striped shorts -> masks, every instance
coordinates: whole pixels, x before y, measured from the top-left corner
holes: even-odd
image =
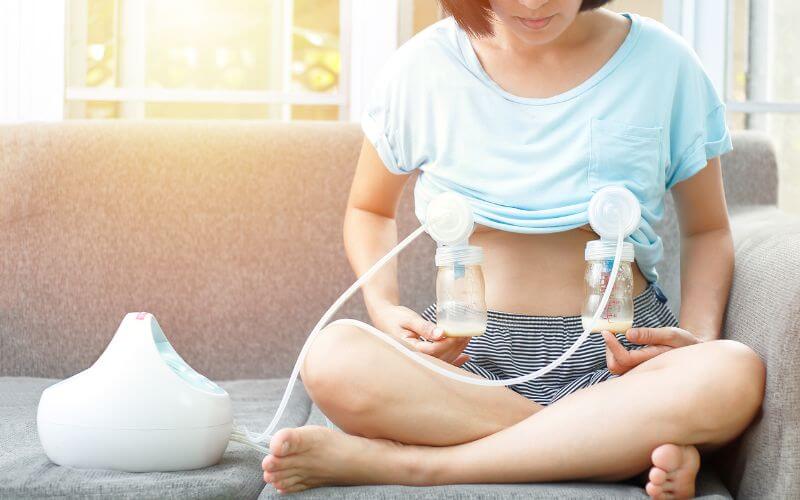
[[[582,332],[581,316],[537,316],[489,310],[487,328],[484,335],[472,338],[464,352],[471,357],[461,368],[489,379],[497,380],[525,375],[545,366],[558,357],[575,342]],[[613,378],[606,365],[604,340],[600,334],[591,334],[582,346],[560,366],[538,379],[510,387],[514,391],[541,405],[548,405],[575,391]],[[647,289],[634,298],[634,327],[654,327],[677,326],[678,322],[668,306],[666,297],[657,285],[651,283]],[[428,306],[421,314],[426,320],[435,322],[436,303]],[[644,346],[628,342],[623,333],[616,336],[627,349],[636,349]]]

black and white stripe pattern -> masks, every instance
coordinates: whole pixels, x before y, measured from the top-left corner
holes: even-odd
[[[487,329],[484,335],[472,338],[465,351],[472,358],[461,367],[486,378],[497,380],[528,374],[548,364],[571,346],[582,333],[581,316],[534,316],[489,310]],[[600,334],[591,334],[578,351],[560,366],[539,379],[509,387],[525,397],[543,405],[548,405],[575,391],[614,377],[607,369],[604,342]],[[678,322],[666,303],[666,298],[656,285],[651,285],[634,299],[634,327],[652,327],[677,326]],[[421,314],[427,320],[435,322],[435,303],[427,307]],[[644,347],[629,343],[623,334],[618,334],[621,343],[629,350]]]

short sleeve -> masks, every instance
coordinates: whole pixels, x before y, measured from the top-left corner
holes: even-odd
[[[700,171],[709,160],[732,150],[731,138],[726,123],[725,107],[699,60],[693,52],[688,52],[682,65],[682,70],[678,72],[670,125],[670,148],[666,176],[666,189],[670,189],[676,184],[691,177]]]
[[[375,80],[361,117],[361,125],[366,137],[374,147],[385,166],[391,173],[399,175],[408,174],[412,169],[409,165],[403,153],[402,141],[399,135],[399,131],[403,130],[404,111],[403,104],[406,100],[403,96],[402,82],[391,74],[396,72],[387,67],[378,76]],[[392,59],[386,62],[387,66],[392,65]]]

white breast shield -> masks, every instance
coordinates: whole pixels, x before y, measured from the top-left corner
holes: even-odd
[[[173,349],[153,315],[148,313],[129,313],[125,317],[108,347],[90,368],[44,390],[39,404],[37,417],[38,431],[42,446],[52,462],[73,467],[111,469],[133,472],[190,470],[209,466],[220,462],[232,432],[232,406],[227,392],[191,368]]]

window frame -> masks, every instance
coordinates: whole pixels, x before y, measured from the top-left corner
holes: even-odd
[[[355,66],[363,71],[363,81],[376,70],[364,61],[365,55],[374,55],[366,42],[371,35],[386,39],[385,25],[391,20],[380,18],[381,29],[368,29],[367,36],[355,37],[353,19],[374,9],[373,2],[366,0],[340,0],[339,7],[341,68],[339,85],[335,93],[323,93],[291,91],[292,32],[294,0],[275,1],[276,17],[281,22],[274,31],[279,39],[274,57],[280,60],[281,73],[277,85],[281,90],[225,90],[148,88],[144,86],[144,18],[146,2],[116,0],[125,20],[120,27],[129,43],[124,46],[126,61],[133,61],[134,69],[131,75],[123,75],[124,87],[90,87],[67,81],[63,91],[64,106],[71,109],[89,101],[109,101],[121,103],[124,118],[140,119],[145,117],[144,104],[162,102],[244,104],[281,104],[280,119],[286,121],[291,119],[291,105],[333,105],[339,107],[339,120],[344,120],[353,114],[352,104],[363,94],[363,83],[349,74]],[[68,9],[66,49],[71,50],[67,74],[86,75],[81,69],[86,52],[86,37],[77,38],[72,32],[76,20],[85,19],[85,1],[65,1]],[[351,63],[356,57],[361,65]],[[351,42],[355,39],[359,42],[357,47]],[[68,114],[80,114],[79,110]]]
[[[735,7],[732,0],[669,0],[664,2],[664,21],[666,25],[689,41],[698,54],[715,86],[725,102],[727,112],[758,113],[800,113],[800,102],[763,99],[736,100],[731,98],[734,78],[733,51],[733,16]],[[755,14],[769,17],[773,14],[770,9],[761,8]],[[748,59],[752,60],[767,55],[748,52]]]

